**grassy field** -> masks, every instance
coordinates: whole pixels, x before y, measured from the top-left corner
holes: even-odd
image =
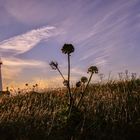
[[[46,92],[42,93],[31,92],[24,94],[20,94],[15,96],[7,97],[1,97],[0,102],[0,140],[65,140],[121,140],[136,139],[140,139],[140,79],[135,80],[114,82],[114,81],[109,82],[105,84],[91,84],[86,92],[81,104],[80,108],[72,107],[71,112],[69,115],[68,106],[68,96],[67,91],[63,89],[59,89]],[[72,92],[74,98],[77,103],[81,95],[80,94],[80,88]]]

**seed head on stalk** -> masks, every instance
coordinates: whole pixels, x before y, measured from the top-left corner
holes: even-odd
[[[92,66],[88,68],[88,72],[86,73],[93,73],[97,74],[98,72],[98,68],[96,66]]]
[[[82,91],[82,95],[77,105],[78,108],[79,106],[80,105],[86,91],[88,87],[90,82],[93,75],[93,74],[97,74],[98,72],[98,68],[95,66],[91,66],[87,69],[89,70],[86,72],[91,74],[88,80],[85,88],[83,92]],[[82,80],[84,79],[83,77]],[[85,77],[85,79],[86,79],[86,78]]]
[[[81,81],[77,81],[79,82],[76,82],[76,87],[80,87],[81,85]]]
[[[58,63],[56,61],[52,61],[51,60],[50,65],[53,70],[57,70],[58,66]]]
[[[62,53],[66,54],[70,54],[74,52],[74,46],[71,44],[64,44],[61,50],[62,50]]]
[[[71,44],[64,44],[61,50],[63,52],[61,53],[67,54],[68,58],[68,73],[67,86],[69,95],[69,99],[70,105],[71,107],[72,105],[73,100],[70,87],[70,54],[74,52],[74,50],[75,50],[73,45]]]
[[[57,70],[65,82],[65,79],[63,75],[58,66],[58,63],[55,61],[51,61],[49,65],[50,65],[53,70]]]
[[[81,76],[81,81],[84,85],[88,80],[88,78],[84,76],[82,78]]]

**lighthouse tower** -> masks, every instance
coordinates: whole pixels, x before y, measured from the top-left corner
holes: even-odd
[[[2,75],[1,70],[2,62],[0,57],[0,92],[1,94],[3,90],[2,85]]]

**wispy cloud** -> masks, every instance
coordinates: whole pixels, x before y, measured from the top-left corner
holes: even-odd
[[[41,61],[31,60],[23,60],[16,58],[3,58],[3,64],[4,64],[2,68],[2,72],[4,76],[5,77],[3,77],[5,81],[5,79],[12,80],[14,78],[18,77],[23,71],[24,68],[46,68],[46,63]]]
[[[22,71],[22,68],[18,67],[14,68],[8,66],[4,66],[2,69],[2,71],[3,77],[2,77],[5,83],[5,81],[10,81],[10,82],[14,80],[12,79],[16,79]]]
[[[16,58],[12,57],[14,58],[3,58],[3,62],[5,66],[10,66],[17,67],[15,66],[20,67],[43,67],[47,64],[41,61],[31,60],[24,60]]]
[[[4,64],[3,69],[4,80],[7,79],[12,80],[12,79],[17,77],[22,73],[25,68],[36,68],[41,69],[46,67],[46,62],[32,59],[23,59],[17,58],[15,54],[18,54],[23,53],[28,51],[37,45],[41,40],[45,40],[54,35],[55,35],[54,29],[56,28],[51,26],[50,27],[46,26],[48,27],[44,27],[37,29],[35,29],[21,35],[19,35],[3,41],[1,42],[0,43],[1,54],[3,63]],[[11,55],[6,55],[6,54],[10,54]]]
[[[47,39],[52,36],[54,35],[52,31],[56,28],[55,27],[51,27],[51,26],[49,27],[44,27],[37,29],[32,30],[25,33],[21,35],[18,35],[9,39],[5,40],[1,42],[0,43],[0,48],[8,51],[10,50],[10,51],[12,50],[17,52],[15,53],[23,53],[31,49],[37,45],[41,40]]]

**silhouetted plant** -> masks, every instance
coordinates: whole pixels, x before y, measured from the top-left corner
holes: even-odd
[[[70,87],[70,54],[74,52],[74,46],[71,44],[64,44],[61,50],[62,50],[62,53],[67,54],[68,58],[68,78],[67,83],[68,81],[67,86],[68,90],[70,98],[69,97],[70,101],[70,106],[71,106],[73,101]]]
[[[77,81],[79,82],[76,82],[76,87],[80,87],[81,85],[81,81]]]
[[[73,91],[74,95],[73,93],[73,98],[74,102],[75,103],[77,95],[76,96],[76,91],[82,86],[82,82],[81,81],[77,81],[79,82],[76,82],[75,87]],[[76,104],[74,104],[74,105],[75,105]]]
[[[88,72],[86,72],[91,74],[88,81],[86,86],[83,92],[82,91],[82,95],[77,105],[77,107],[79,107],[82,100],[87,89],[92,78],[93,74],[97,74],[98,72],[98,68],[96,66],[92,66],[88,68]],[[84,79],[83,77],[82,79]],[[85,77],[85,79],[86,79],[86,78]]]
[[[81,82],[82,84],[81,91],[82,93],[85,87],[85,83],[87,83],[88,79],[88,78],[84,76],[82,77],[81,78]]]
[[[71,44],[64,44],[61,50],[62,50],[62,53],[70,55],[70,54],[74,52],[74,46]]]
[[[95,72],[96,75],[98,72],[98,68],[96,66],[92,66],[88,68],[88,72],[86,73],[91,73],[92,76]]]
[[[96,66],[92,66],[88,68],[88,72],[86,72],[91,74],[89,79],[85,88],[85,92],[86,91],[90,82],[93,75],[94,74],[98,74],[98,68]]]
[[[84,85],[88,80],[88,78],[84,76],[82,78],[81,76],[81,81]]]
[[[57,70],[65,82],[65,79],[63,75],[58,66],[58,63],[56,61],[52,61],[51,60],[50,65],[53,70]]]
[[[63,83],[64,86],[68,87],[68,80],[64,80]]]
[[[62,53],[67,54],[68,60],[68,75],[67,79],[65,79],[58,66],[58,63],[55,61],[51,61],[50,65],[53,70],[57,70],[63,79],[63,83],[65,87],[66,86],[68,90],[69,98],[69,108],[70,110],[73,108],[71,107],[75,105],[75,100],[76,100],[73,96],[75,95],[72,95],[70,83],[70,68],[71,70],[70,63],[70,57],[72,52],[73,54],[74,50],[75,50],[73,45],[71,44],[64,44],[61,50],[62,50]],[[91,73],[90,78],[89,76],[89,80],[87,77],[82,77],[81,80],[76,83],[76,86],[74,91],[72,92],[75,94],[77,88],[81,87],[82,85],[82,90],[81,92],[82,94],[78,103],[77,107],[79,106],[82,100],[85,93],[86,92],[90,82],[93,75],[93,74],[97,74],[98,72],[98,68],[96,66],[92,66],[88,68],[88,73]]]

